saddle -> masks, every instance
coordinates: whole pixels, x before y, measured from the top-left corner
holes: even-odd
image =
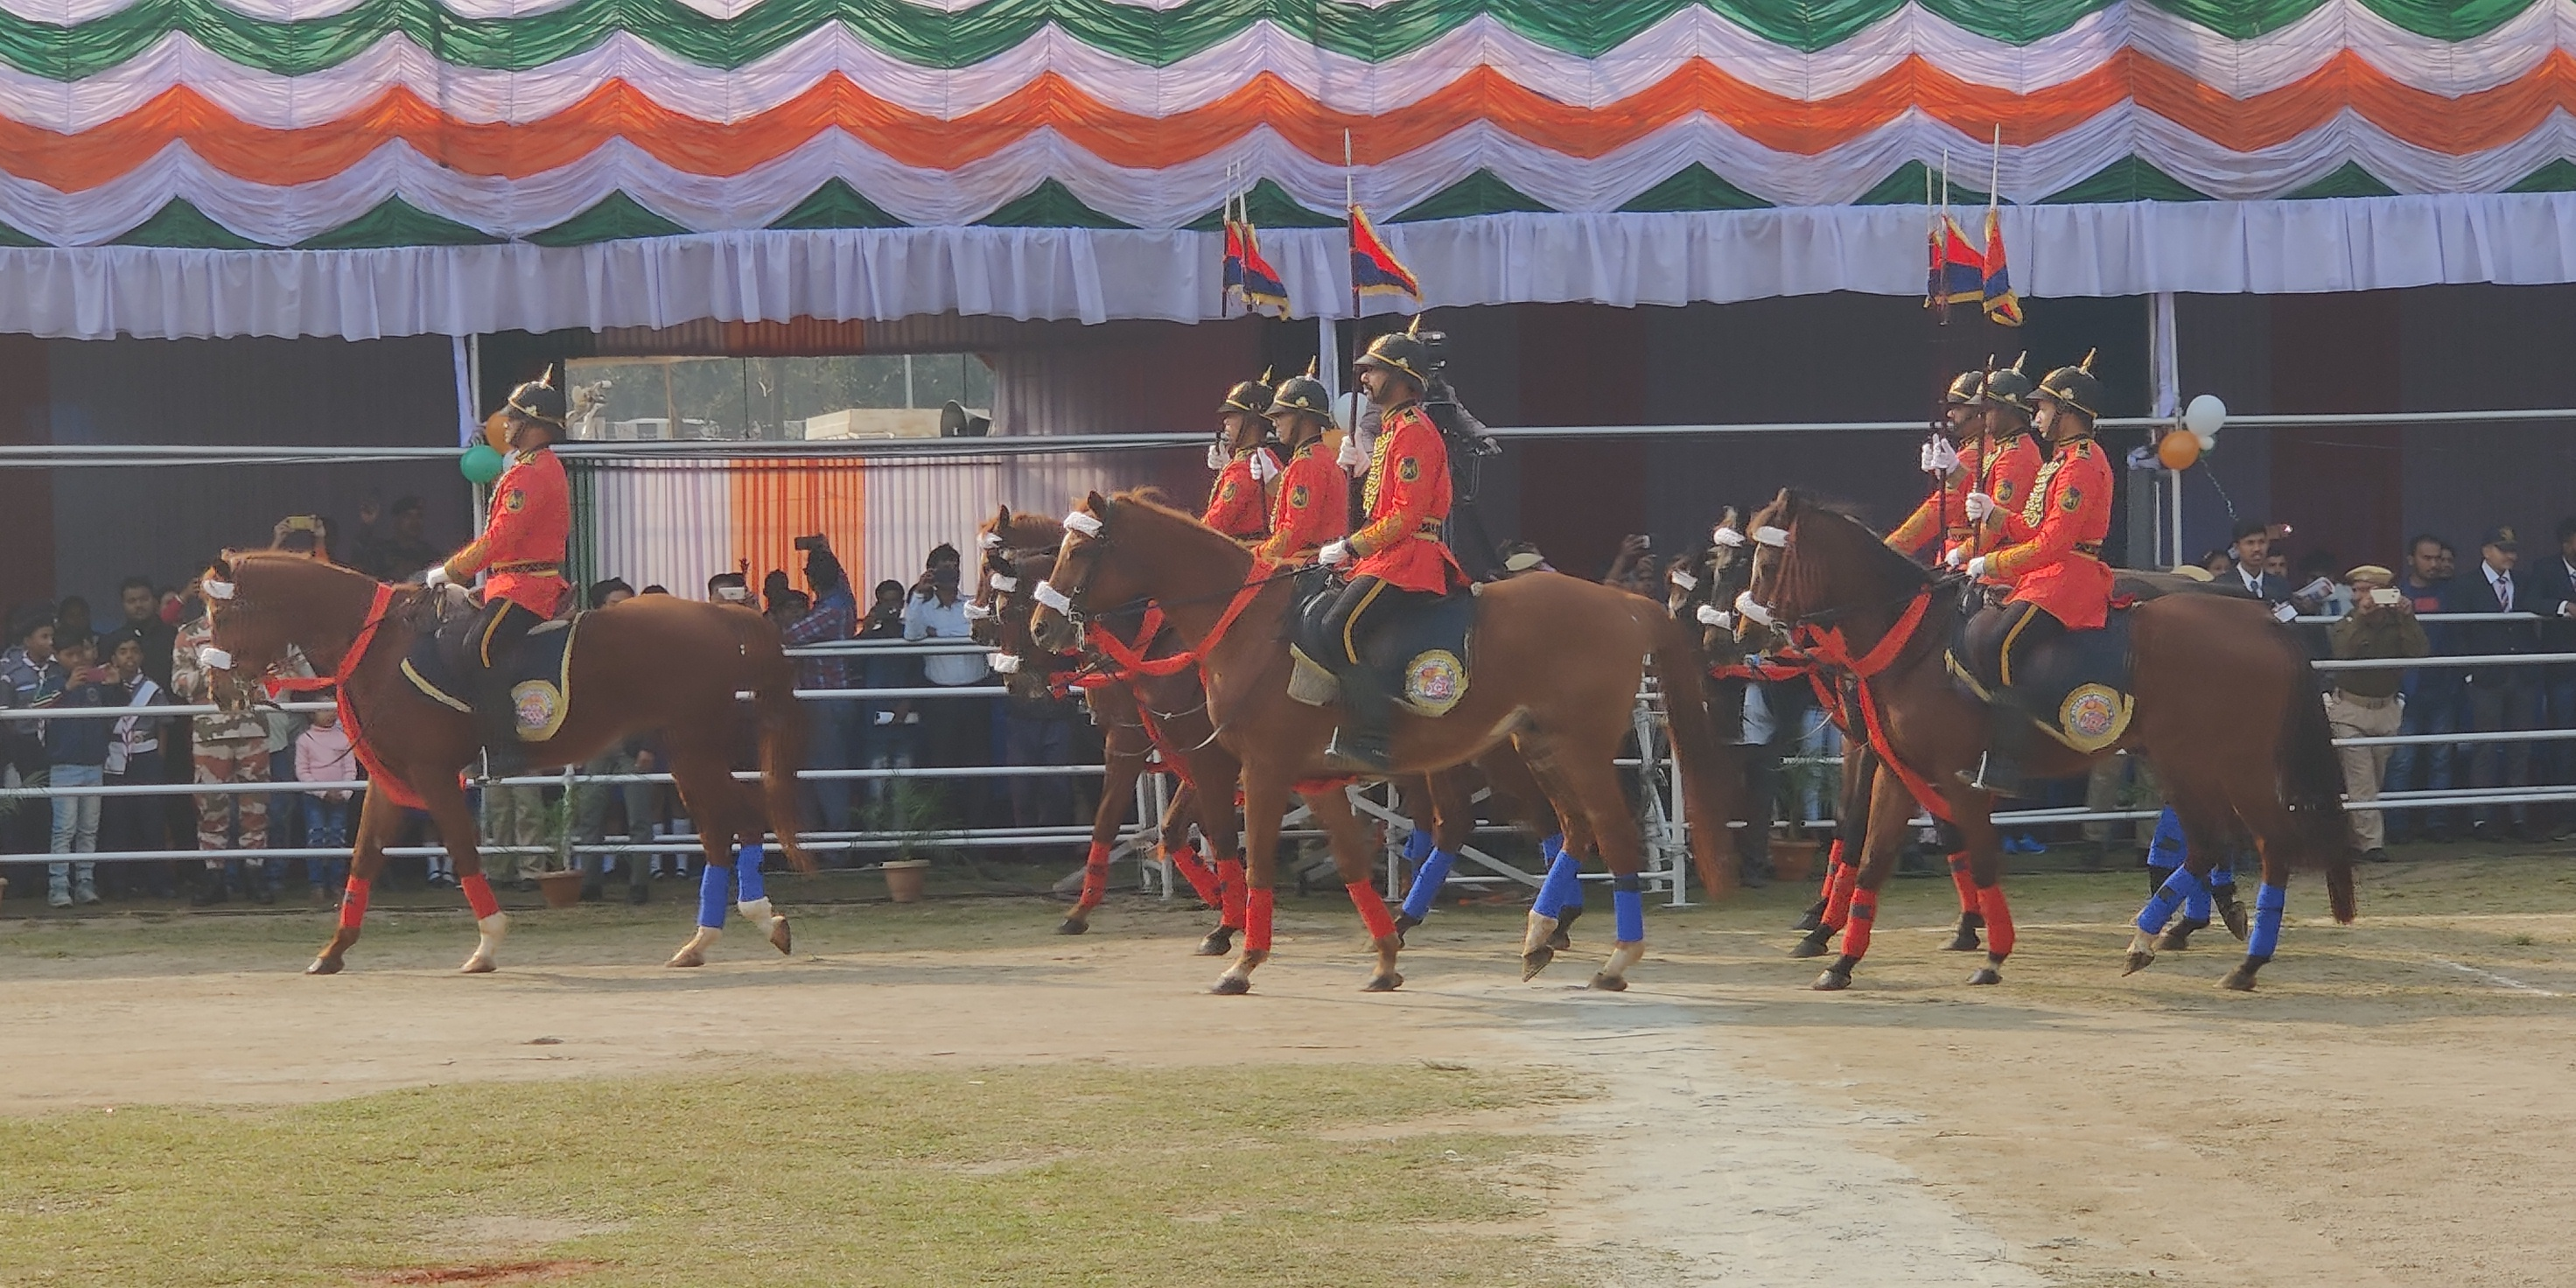
[[[532,628],[498,670],[509,679],[518,736],[522,742],[546,742],[559,730],[569,710],[572,647],[583,613],[568,621],[549,621]],[[422,695],[462,713],[473,712],[473,631],[481,616],[473,603],[461,596],[436,596],[431,620],[423,625],[401,667],[403,675]]]
[[[1966,641],[1967,617],[1948,653],[1949,669],[1976,697],[1998,710],[2009,708],[2025,716],[2058,742],[2089,756],[2119,741],[2133,716],[2131,626],[2132,608],[2121,604],[2112,608],[2102,629],[2067,632],[2039,646],[2020,650],[2014,660],[2009,690],[1991,669],[1996,659],[1972,655]]]
[[[1473,587],[1421,604],[1408,599],[1403,610],[1370,625],[1357,646],[1363,664],[1377,670],[1388,692],[1413,713],[1428,717],[1444,715],[1462,700],[1469,688],[1476,595]],[[1314,658],[1333,655],[1340,642],[1331,638],[1325,623],[1343,584],[1319,565],[1298,571],[1293,582],[1294,598],[1288,629],[1294,668],[1288,685],[1291,696],[1312,706],[1328,705],[1339,697],[1339,679]]]

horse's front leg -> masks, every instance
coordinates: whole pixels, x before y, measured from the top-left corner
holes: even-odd
[[[1862,858],[1852,883],[1841,927],[1843,938],[1842,952],[1811,986],[1818,991],[1838,991],[1848,988],[1858,964],[1865,958],[1872,939],[1880,888],[1893,867],[1917,801],[1894,773],[1883,768],[1874,776]]]
[[[1059,935],[1079,935],[1088,931],[1091,914],[1104,900],[1109,875],[1111,851],[1133,805],[1134,790],[1144,768],[1143,755],[1123,755],[1113,749],[1107,756],[1101,800],[1096,813],[1085,862],[1083,882],[1079,898],[1057,929]]]
[[[453,773],[430,775],[417,786],[450,858],[460,887],[476,919],[479,944],[459,969],[463,974],[489,973],[496,969],[497,950],[508,932],[509,919],[502,911],[481,869],[477,821]],[[366,811],[371,815],[376,807],[371,801]]]
[[[1251,991],[1251,973],[1271,955],[1277,842],[1288,793],[1289,776],[1267,765],[1246,765],[1241,772],[1244,796],[1243,863],[1245,868],[1243,942],[1236,957],[1211,991],[1224,995],[1239,995]]]
[[[1337,871],[1363,923],[1377,957],[1377,966],[1364,988],[1371,992],[1393,991],[1404,983],[1396,962],[1403,945],[1402,932],[1373,883],[1368,831],[1354,813],[1346,787],[1334,786],[1304,797],[1315,818],[1326,828]]]
[[[373,881],[385,866],[384,842],[399,825],[403,810],[387,797],[388,783],[364,794],[352,863],[334,934],[304,972],[310,975],[333,975],[343,969],[345,954],[360,937]]]
[[[1962,863],[1968,880],[1961,892],[1963,906],[1957,938],[1950,947],[1954,950],[1974,951],[1974,928],[1981,925],[1985,932],[1986,962],[1966,981],[1972,985],[1993,985],[2001,983],[2000,969],[2010,955],[2016,942],[2014,922],[2003,890],[2000,835],[1991,822],[1991,796],[1966,789],[1945,792],[1964,853],[1953,860],[1954,881]]]

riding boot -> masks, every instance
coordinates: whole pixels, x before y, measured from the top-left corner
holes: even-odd
[[[1956,776],[1968,785],[1997,796],[2021,796],[2026,789],[2021,759],[2035,730],[2030,720],[2008,694],[1998,694],[1990,708],[1988,749],[1974,772],[1962,771]]]
[[[484,693],[474,713],[486,761],[484,777],[491,779],[512,777],[525,771],[528,766],[526,750],[518,735],[516,710],[505,685],[495,685]]]
[[[1393,700],[1376,669],[1362,664],[1340,673],[1340,703],[1344,717],[1325,753],[1329,765],[1344,772],[1383,775],[1390,772],[1389,726],[1391,722]]]

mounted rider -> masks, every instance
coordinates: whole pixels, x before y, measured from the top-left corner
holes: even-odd
[[[489,516],[482,535],[422,578],[432,590],[485,574],[469,665],[474,711],[491,777],[507,777],[527,767],[505,665],[529,630],[552,618],[569,586],[560,573],[570,534],[571,506],[564,467],[550,448],[563,434],[567,405],[564,393],[553,385],[552,373],[517,386],[484,429],[489,443],[509,456],[509,465],[492,486]]]
[[[1982,613],[1968,625],[1968,650],[1997,685],[1989,753],[1971,785],[1999,794],[2015,794],[2021,785],[2020,755],[2042,714],[2025,711],[2012,690],[2015,668],[2067,633],[2101,629],[2107,624],[2115,575],[2099,554],[2111,522],[2113,472],[2106,452],[2093,437],[2103,397],[2101,382],[2089,371],[2095,357],[2090,352],[2081,363],[2051,371],[2034,390],[2036,428],[2053,448],[2019,511],[2002,511],[2007,544],[1993,553],[1972,556],[1965,565],[1971,577],[2009,582],[2014,589],[2003,605]]]
[[[1976,462],[1980,454],[1982,415],[1977,401],[1989,371],[1973,370],[1960,373],[1944,393],[1942,416],[1950,435],[1958,440],[1957,447],[1937,432],[1921,446],[1920,469],[1942,480],[1939,485],[1885,540],[1890,548],[1913,559],[1930,546],[1938,560],[1970,534],[1965,515],[1965,496],[1974,489]]]
[[[1268,535],[1270,506],[1266,486],[1280,475],[1279,459],[1263,442],[1271,427],[1265,418],[1274,400],[1268,371],[1261,379],[1241,382],[1230,390],[1220,408],[1221,426],[1217,442],[1209,448],[1209,466],[1218,471],[1202,521],[1238,541],[1257,541]]]
[[[1366,524],[1348,537],[1325,544],[1317,558],[1326,567],[1350,569],[1350,579],[1325,619],[1332,644],[1318,660],[1339,678],[1343,721],[1325,755],[1348,772],[1385,774],[1390,766],[1389,736],[1393,699],[1378,672],[1360,658],[1361,644],[1371,625],[1398,615],[1408,603],[1438,599],[1468,580],[1441,536],[1451,503],[1451,480],[1445,439],[1421,404],[1431,365],[1430,348],[1410,330],[1380,336],[1354,364],[1359,385],[1380,413],[1380,429],[1369,455],[1363,498]]]
[[[1281,383],[1266,413],[1282,448],[1291,454],[1282,471],[1269,525],[1270,535],[1255,551],[1263,563],[1292,567],[1313,563],[1323,546],[1348,535],[1348,512],[1345,475],[1323,449],[1324,435],[1331,423],[1330,394],[1311,368],[1307,374]]]
[[[1971,528],[1966,543],[1953,546],[1945,560],[1951,566],[1961,566],[1976,556],[1994,553],[2011,542],[2010,525],[2024,507],[2043,466],[2043,453],[2031,434],[2036,387],[2022,369],[2028,358],[2025,352],[2011,367],[1988,372],[1973,404],[1981,413],[1979,452],[1973,463],[1962,453],[1962,469],[1974,476],[1974,487],[1963,499],[1963,512]],[[1983,581],[1990,602],[2000,600],[2010,583],[1991,573]]]

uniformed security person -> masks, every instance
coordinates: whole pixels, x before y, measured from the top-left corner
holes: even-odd
[[[1348,529],[1344,474],[1322,450],[1323,436],[1330,423],[1330,393],[1310,372],[1282,383],[1267,411],[1282,448],[1290,454],[1282,473],[1269,527],[1271,534],[1255,552],[1263,562],[1289,567],[1313,563],[1322,547],[1345,536]]]
[[[1263,442],[1270,427],[1265,418],[1274,398],[1267,371],[1261,380],[1245,381],[1232,388],[1221,406],[1220,442],[1211,447],[1211,466],[1219,469],[1202,522],[1239,541],[1257,541],[1267,536],[1270,506],[1265,486],[1280,473],[1279,461]]]
[[[493,485],[486,527],[477,539],[422,578],[432,590],[486,573],[468,680],[490,776],[505,777],[525,769],[527,761],[504,665],[531,628],[551,619],[569,586],[560,573],[571,529],[569,491],[562,463],[550,449],[565,429],[566,399],[549,376],[513,388],[502,412],[486,423],[486,435],[492,446],[509,455],[509,466]]]

